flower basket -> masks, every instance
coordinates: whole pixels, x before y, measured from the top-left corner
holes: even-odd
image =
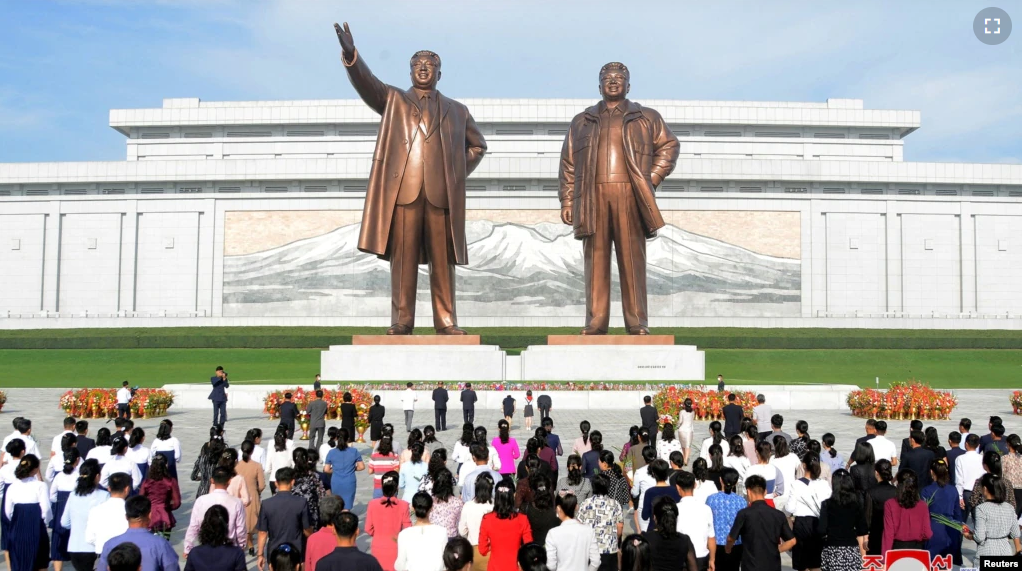
[[[1017,390],[1012,393],[1010,398],[1010,402],[1013,410],[1013,414],[1018,415],[1022,415],[1022,390]],[[0,405],[2,405],[2,401],[0,401]]]
[[[673,385],[664,388],[653,396],[653,404],[661,414],[660,425],[671,419],[677,412],[683,408],[685,400],[691,398],[693,402],[693,410],[696,420],[719,420],[723,418],[723,408],[728,402],[728,395],[733,393],[729,391],[719,392],[714,389],[706,389]],[[752,410],[756,403],[756,394],[752,392],[734,392],[737,404],[741,405],[746,415],[751,416]]]
[[[3,407],[7,401],[7,396],[6,392],[2,391],[0,391],[0,411],[2,411]]]
[[[917,419],[934,420],[948,420],[957,404],[957,397],[950,391],[942,391],[931,388],[928,384],[914,380],[892,383],[886,391],[871,389],[862,389],[850,392],[846,399],[846,403],[853,415],[858,417],[893,420]]]
[[[117,413],[116,404],[117,400],[116,389],[94,389],[85,388],[70,390],[64,393],[59,400],[59,407],[68,417],[100,419],[115,418]],[[173,394],[163,389],[151,388],[137,389],[129,406],[133,417],[150,417],[165,416],[174,399]]]

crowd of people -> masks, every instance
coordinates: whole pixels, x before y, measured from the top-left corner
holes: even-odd
[[[260,570],[287,571],[519,571],[780,571],[780,554],[790,550],[794,570],[861,571],[866,555],[882,555],[892,549],[923,549],[961,565],[963,537],[975,541],[977,556],[1019,553],[1022,482],[1022,440],[991,416],[986,435],[973,434],[968,418],[942,444],[936,429],[914,420],[899,447],[887,434],[887,422],[871,419],[845,459],[830,432],[815,440],[806,420],[795,421],[792,436],[762,396],[750,416],[732,399],[700,445],[695,440],[692,402],[662,417],[649,398],[617,454],[588,420],[581,422],[577,439],[558,436],[547,399],[535,428],[512,430],[514,408],[505,408],[492,437],[486,427],[466,421],[455,444],[448,450],[433,426],[411,427],[399,438],[377,397],[371,411],[370,450],[357,450],[351,425],[328,428],[307,447],[295,444],[294,427],[284,420],[264,444],[261,429],[249,429],[239,445],[227,445],[222,424],[212,426],[187,477],[197,488],[186,523],[174,517],[182,507],[181,443],[174,437],[172,420],[162,420],[152,442],[129,418],[118,417],[114,432],[103,426],[91,439],[88,421],[66,418],[63,432],[53,438],[46,467],[28,418],[16,418],[0,452],[1,544],[11,571],[34,571],[71,564],[75,571],[177,571],[183,565],[169,541],[171,532],[183,526],[185,571],[242,571],[253,557]],[[372,496],[361,520],[354,512],[360,470],[372,475]],[[370,554],[360,550],[355,542],[363,533],[370,538]],[[526,408],[533,422],[531,393]]]

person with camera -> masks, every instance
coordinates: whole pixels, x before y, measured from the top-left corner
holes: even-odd
[[[227,394],[226,390],[229,386],[228,376],[222,366],[218,366],[215,371],[215,375],[210,379],[212,388],[208,398],[213,402],[213,425],[218,426],[223,426],[226,422],[227,418],[226,414]]]

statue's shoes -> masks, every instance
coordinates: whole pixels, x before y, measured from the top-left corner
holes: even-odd
[[[644,326],[633,326],[627,330],[629,335],[649,335],[650,332],[648,328]]]
[[[386,335],[411,335],[414,328],[401,324],[394,324],[387,330]]]
[[[467,332],[457,326],[449,326],[442,329],[437,330],[436,333],[438,335],[467,335]]]
[[[584,336],[601,335],[607,335],[607,330],[602,330],[595,328],[587,327],[581,330],[579,334]]]

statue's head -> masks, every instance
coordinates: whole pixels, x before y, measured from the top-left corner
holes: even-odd
[[[436,53],[426,50],[420,50],[413,55],[410,61],[410,74],[413,86],[422,89],[434,89],[441,76],[441,62],[440,58]]]
[[[630,77],[628,69],[625,65],[619,62],[613,62],[605,64],[601,69],[599,75],[600,85],[600,92],[605,101],[619,101],[624,99],[627,95],[630,89]]]

